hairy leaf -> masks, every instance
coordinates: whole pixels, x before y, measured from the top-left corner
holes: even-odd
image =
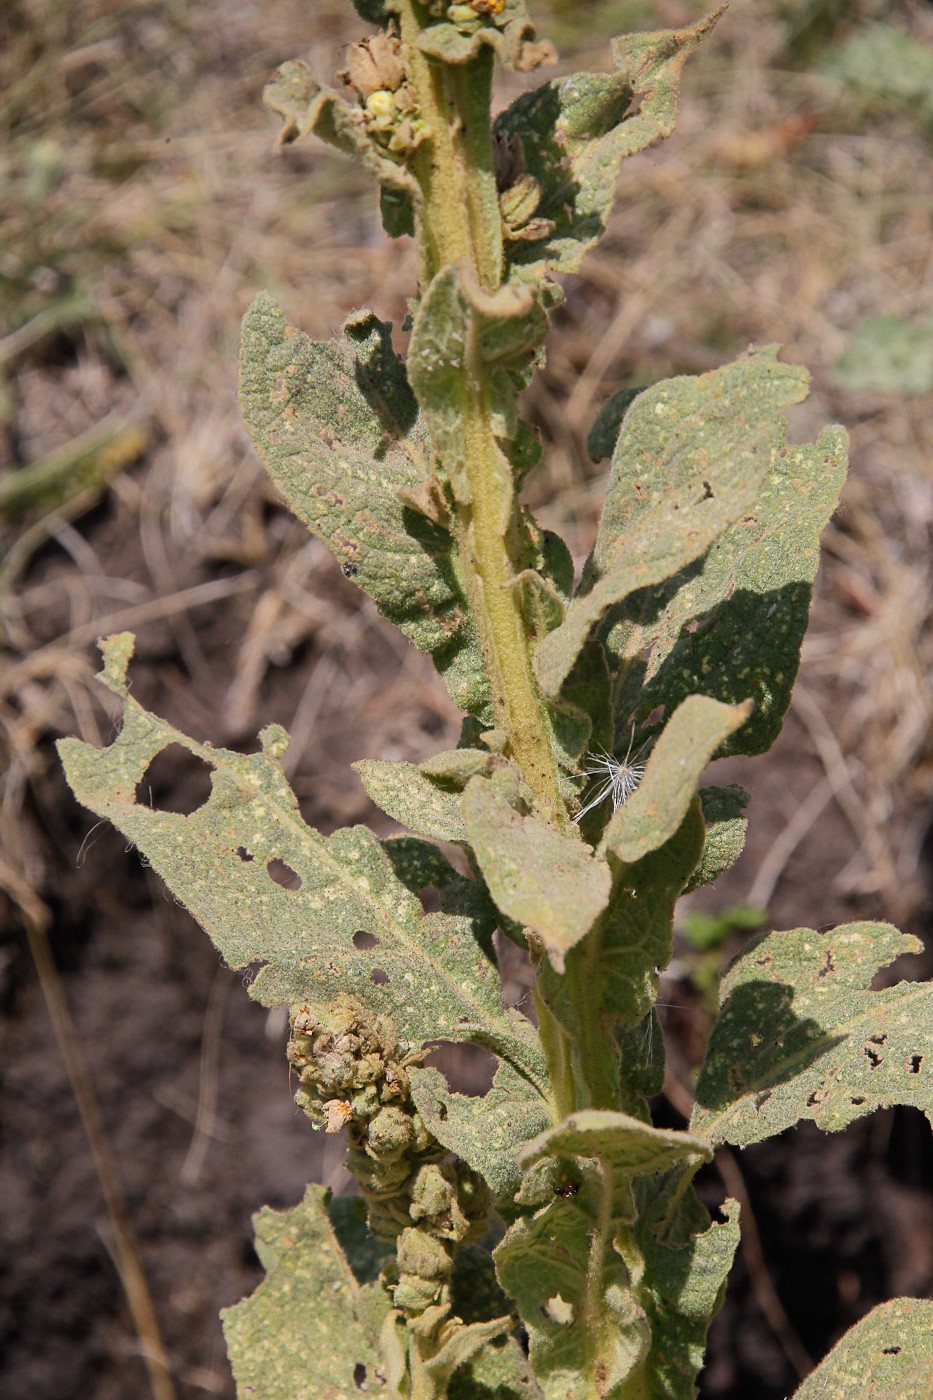
[[[454,1374],[448,1390],[448,1400],[540,1400],[541,1393],[534,1380],[525,1352],[517,1339],[509,1338],[486,1347],[468,1364]]]
[[[608,864],[595,856],[579,837],[564,835],[538,817],[520,814],[503,784],[476,777],[468,784],[463,801],[463,815],[472,850],[497,907],[509,918],[535,932],[558,972],[563,968],[565,953],[582,939],[605,908],[610,894],[611,878]]]
[[[646,1361],[652,1330],[637,1287],[643,1258],[631,1228],[635,1217],[633,1179],[678,1166],[687,1174],[710,1155],[707,1145],[689,1134],[658,1129],[624,1114],[603,1110],[584,1110],[527,1144],[520,1154],[521,1165],[528,1170],[544,1158],[573,1160],[572,1192],[560,1193],[534,1216],[518,1219],[494,1253],[502,1286],[514,1298],[529,1334],[534,1372],[548,1400],[581,1400],[595,1394],[621,1396],[625,1382]]]
[[[638,1206],[637,1239],[646,1265],[639,1295],[651,1326],[652,1345],[646,1364],[648,1383],[647,1394],[654,1400],[694,1400],[696,1376],[702,1366],[710,1322],[720,1306],[739,1239],[739,1205],[731,1198],[720,1207],[725,1220],[713,1224],[691,1186],[677,1198],[679,1173],[670,1171],[635,1183]]]
[[[695,795],[700,776],[726,738],[745,723],[751,711],[750,703],[728,706],[702,695],[694,695],[683,701],[665,726],[648,760],[640,786],[612,817],[604,837],[604,849],[630,865],[662,845],[678,830]]]
[[[793,1400],[927,1400],[933,1392],[933,1301],[914,1298],[899,1298],[878,1305],[850,1329],[794,1393]]]
[[[753,717],[725,744],[723,753],[763,753],[778,735],[796,674],[819,552],[819,536],[836,505],[845,473],[846,436],[840,428],[825,431],[816,445],[784,446],[783,409],[805,397],[808,376],[800,368],[779,364],[770,346],[697,380],[674,380],[679,422],[665,444],[687,460],[696,449],[693,435],[698,425],[712,450],[732,460],[737,471],[732,491],[753,475],[761,484],[756,494],[701,559],[627,599],[606,639],[612,665],[618,670],[616,702],[619,714],[646,713],[659,704],[671,709],[692,693],[701,692],[731,704],[752,697]],[[629,441],[632,419],[643,422],[645,444],[651,443],[646,414],[657,391],[645,391],[628,411],[617,447],[601,534],[625,542],[662,496],[668,467],[662,456]]]
[[[749,801],[749,794],[737,784],[722,787],[708,787],[700,790],[702,812],[707,828],[702,856],[684,891],[686,893],[712,883],[738,860],[744,847],[748,819],[742,814]]]
[[[541,224],[539,237],[520,238],[506,244],[512,265],[511,280],[538,284],[547,271],[564,273],[576,271],[586,253],[603,234],[622,161],[671,133],[677,116],[679,79],[685,60],[715,24],[721,11],[681,30],[626,36],[613,42],[612,53],[616,71],[612,74],[582,73],[552,81],[518,98],[495,122],[494,132],[500,154],[500,182],[506,191],[526,174],[541,188],[531,233]]]
[[[449,1384],[454,1373],[484,1351],[489,1343],[503,1336],[512,1326],[512,1318],[507,1315],[499,1318],[465,1325],[458,1320],[446,1324],[441,1333],[443,1339],[441,1345],[423,1364],[423,1375],[430,1383],[430,1389],[423,1392],[439,1400],[447,1400]],[[444,1330],[449,1334],[444,1337]]]
[[[499,1066],[492,1085],[484,1096],[472,1096],[451,1092],[441,1071],[431,1067],[415,1067],[410,1070],[412,1095],[425,1125],[440,1142],[482,1175],[498,1198],[509,1201],[518,1189],[521,1179],[516,1153],[521,1145],[541,1132],[550,1120],[547,1105],[526,1080],[505,1062]]]
[[[239,1400],[358,1400],[361,1375],[376,1386],[380,1363],[377,1335],[370,1329],[374,1310],[365,1293],[383,1291],[380,1284],[358,1285],[337,1240],[325,1209],[329,1193],[323,1186],[308,1185],[302,1204],[281,1213],[266,1207],[255,1216],[256,1250],[268,1275],[251,1296],[222,1313],[224,1333]]]
[[[619,435],[597,539],[578,591],[562,625],[540,643],[536,657],[536,670],[546,695],[556,696],[587,636],[612,611],[631,599],[631,610],[641,604],[653,618],[656,588],[702,558],[727,528],[749,514],[784,435],[784,409],[805,397],[807,379],[804,371],[778,363],[774,347],[765,347],[704,376],[674,378],[644,391],[630,404]],[[645,714],[659,702],[672,707],[691,692],[711,693],[705,675],[691,676],[690,688],[638,697],[629,702]],[[613,637],[615,658],[626,665],[631,648]],[[732,686],[746,682],[746,694],[729,694],[729,701],[744,699],[753,689],[743,672]]]
[[[305,824],[278,760],[288,745],[284,730],[274,725],[263,731],[261,752],[242,755],[196,743],[138,705],[128,693],[125,673],[133,641],[128,633],[104,643],[106,683],[124,698],[124,728],[111,746],[101,750],[73,739],[61,741],[60,755],[77,800],[111,821],[137,848],[208,933],[231,967],[264,964],[250,991],[264,1005],[325,1005],[339,996],[357,996],[376,1011],[393,1016],[400,1040],[414,1046],[436,1038],[472,1041],[515,1060],[536,1083],[545,1082],[535,1037],[524,1017],[503,1008],[491,943],[494,915],[475,884],[456,874],[437,849],[411,837],[380,842],[361,825],[325,838]],[[136,800],[136,789],[155,755],[176,742],[212,768],[210,799],[189,815],[154,810]],[[274,862],[281,862],[301,881],[300,888],[285,888],[273,878]],[[438,893],[440,911],[426,914],[419,895],[429,883]]]
[[[430,779],[414,763],[377,760],[361,760],[354,764],[368,795],[389,816],[418,834],[439,840],[464,843],[468,840],[461,810],[461,799],[457,792],[444,789]]]
[[[391,346],[390,328],[368,312],[351,318],[340,341],[319,343],[290,327],[271,296],[259,294],[243,321],[239,399],[246,424],[269,474],[298,517],[326,542],[350,575],[417,646],[431,654],[456,703],[473,714],[485,714],[489,703],[487,680],[467,606],[454,568],[452,539],[445,528],[417,510],[410,502],[430,478],[429,447],[417,420],[417,405]]]
[[[835,1131],[884,1105],[905,1104],[933,1112],[933,984],[904,982],[872,992],[874,975],[900,955],[922,950],[919,940],[884,923],[851,923],[822,934],[806,928],[769,934],[756,941],[729,967],[721,986],[721,1009],[711,1035],[697,1090],[692,1129],[713,1141],[743,1146],[776,1134],[802,1120],[811,1119],[824,1130]]]

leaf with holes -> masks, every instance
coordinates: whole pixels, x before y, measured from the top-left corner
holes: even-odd
[[[315,342],[289,325],[271,296],[259,294],[243,320],[239,398],[245,423],[269,474],[297,516],[327,543],[346,571],[418,647],[431,654],[456,703],[473,714],[487,714],[488,686],[469,611],[454,567],[452,538],[442,521],[432,520],[412,503],[430,481],[430,452],[403,366],[392,350],[389,327],[366,311],[349,319],[338,342]]]
[[[359,1286],[342,1251],[326,1212],[329,1190],[309,1184],[302,1204],[283,1213],[266,1207],[255,1216],[256,1249],[267,1276],[252,1295],[222,1313],[225,1338],[240,1400],[359,1400],[359,1391],[378,1387],[382,1369],[374,1318],[390,1309],[389,1295],[379,1283]],[[381,1305],[374,1308],[372,1294],[380,1295]]]
[[[680,76],[686,59],[711,30],[722,12],[718,12],[682,29],[624,36],[612,42],[613,74],[583,73],[551,81],[519,98],[495,120],[494,134],[499,154],[499,179],[506,193],[524,179],[533,181],[538,195],[530,225],[506,245],[511,261],[511,280],[537,283],[549,272],[576,272],[585,254],[603,234],[622,161],[671,133],[676,122]]]
[[[643,1368],[651,1342],[651,1326],[638,1291],[643,1256],[632,1228],[636,1212],[633,1182],[639,1177],[677,1168],[687,1176],[712,1154],[706,1144],[689,1134],[658,1129],[621,1113],[595,1109],[580,1111],[524,1146],[518,1160],[527,1171],[544,1159],[574,1161],[573,1191],[559,1194],[534,1215],[522,1217],[510,1228],[495,1253],[498,1276],[508,1294],[514,1298],[529,1334],[532,1366],[547,1400],[583,1400],[591,1395],[623,1395],[623,1385]]]
[[[902,955],[922,951],[920,941],[883,923],[851,923],[822,934],[806,928],[769,934],[756,941],[731,965],[722,982],[720,1011],[712,1032],[698,1084],[692,1130],[714,1142],[748,1145],[808,1119],[827,1131],[837,1131],[879,1107],[904,1103],[933,1114],[933,983],[902,982],[873,992],[870,985],[878,972]]]
[[[850,1329],[794,1393],[793,1400],[874,1400],[928,1400],[933,1392],[933,1301],[916,1298],[899,1298],[878,1305]]]
[[[588,635],[655,597],[654,590],[698,564],[722,535],[751,511],[784,436],[784,409],[806,396],[806,373],[777,361],[775,347],[765,347],[706,375],[668,380],[640,393],[626,412],[613,456],[613,463],[597,539],[563,624],[541,641],[536,656],[536,671],[546,694],[555,698]],[[622,674],[623,700],[619,713],[647,713],[659,702],[671,708],[689,693],[712,694],[704,675],[690,677],[690,687],[673,700],[670,690],[650,696],[630,695],[626,672],[629,651],[613,638],[612,657]],[[733,680],[731,702],[745,698],[754,688],[741,670]]]
[[[467,786],[463,800],[463,817],[474,855],[497,907],[510,919],[530,929],[545,948],[555,969],[562,970],[566,952],[583,938],[606,907],[611,889],[610,867],[577,837],[564,834],[536,816],[522,814],[518,809],[518,783],[508,771],[491,780],[473,778]]]
[[[457,874],[437,849],[411,837],[381,843],[364,827],[345,829],[326,839],[305,824],[278,760],[288,744],[284,730],[274,725],[263,731],[261,752],[242,755],[196,743],[138,705],[128,693],[126,675],[133,637],[123,633],[104,642],[105,682],[125,700],[123,731],[102,751],[74,739],[61,741],[60,754],[77,799],[111,822],[133,843],[207,932],[231,967],[264,963],[250,990],[264,1005],[325,1005],[339,996],[357,996],[376,1011],[393,1016],[400,1040],[414,1046],[435,1038],[471,1041],[515,1061],[535,1083],[545,1083],[540,1054],[529,1022],[502,1007],[499,979],[491,948],[494,913],[474,882]],[[190,815],[154,811],[136,800],[136,790],[155,755],[177,742],[212,768],[211,796]],[[269,877],[269,864],[280,860],[300,879],[300,888],[286,889]],[[420,893],[431,884],[438,895],[440,912],[424,913]]]
[[[713,1223],[692,1187],[682,1190],[682,1175],[675,1170],[656,1176],[643,1178],[634,1184],[638,1206],[637,1240],[645,1265],[639,1296],[651,1328],[652,1347],[647,1366],[650,1383],[646,1392],[655,1400],[695,1400],[697,1375],[703,1363],[709,1325],[721,1303],[740,1235],[739,1205],[734,1199],[727,1199],[720,1208],[723,1219]]]
[[[671,457],[687,462],[696,450],[695,431],[699,429],[708,448],[732,462],[737,474],[731,490],[742,491],[741,480],[758,482],[754,495],[707,550],[623,601],[605,637],[611,667],[617,675],[616,700],[619,714],[648,714],[657,704],[672,708],[697,691],[731,704],[752,697],[754,716],[724,745],[724,753],[758,753],[767,750],[779,733],[797,671],[813,583],[819,561],[819,537],[837,503],[846,470],[846,435],[839,427],[826,430],[815,445],[785,446],[783,410],[805,398],[808,378],[802,369],[777,362],[774,347],[766,347],[697,380],[671,380],[678,421],[664,441],[665,453],[653,449],[649,414],[658,391],[644,391],[627,413],[613,460],[613,473],[600,530],[608,550],[637,533],[670,488]],[[603,569],[603,546],[598,543],[590,568]]]
[[[522,1183],[516,1155],[521,1145],[541,1132],[550,1120],[547,1105],[524,1077],[504,1061],[499,1067],[492,1085],[483,1096],[473,1096],[452,1092],[443,1074],[433,1067],[414,1067],[409,1071],[413,1098],[425,1125],[437,1140],[480,1173],[500,1200],[509,1202]]]

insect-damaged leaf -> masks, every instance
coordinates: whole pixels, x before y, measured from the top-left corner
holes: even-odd
[[[503,1008],[491,943],[494,914],[474,883],[456,874],[437,849],[412,837],[380,842],[365,827],[354,827],[325,838],[305,824],[278,760],[288,744],[284,730],[274,725],[263,731],[261,752],[242,755],[196,743],[138,705],[127,692],[125,671],[133,639],[123,633],[103,644],[107,684],[124,698],[124,728],[109,748],[98,749],[73,739],[61,741],[60,755],[77,800],[111,821],[138,849],[207,932],[231,967],[264,963],[250,990],[264,1005],[326,1005],[341,996],[356,996],[375,1011],[393,1016],[400,1041],[414,1046],[435,1038],[471,1041],[515,1060],[535,1082],[543,1082],[540,1053],[526,1019]],[[155,755],[176,742],[212,767],[210,799],[189,815],[154,810],[136,801],[136,789]],[[269,865],[283,861],[301,883],[288,890],[274,880]],[[441,910],[425,914],[419,895],[429,883],[437,892]]]
[[[467,606],[454,570],[452,541],[448,531],[415,508],[411,498],[430,478],[430,448],[417,421],[417,407],[402,365],[393,352],[388,327],[369,312],[353,316],[336,342],[315,342],[289,325],[272,297],[260,293],[243,320],[239,396],[246,425],[269,474],[298,517],[324,541],[382,612],[424,651],[430,652],[456,703],[471,713],[485,714],[489,689]]]
[[[476,778],[467,785],[463,800],[463,816],[474,855],[498,909],[518,924],[530,927],[541,941],[557,971],[562,969],[566,952],[584,937],[605,907],[609,897],[611,881],[609,867],[577,837],[567,836],[533,815],[524,815],[512,804],[515,797],[503,783]]]
[[[727,1142],[743,1146],[776,1134],[808,1118],[827,1131],[835,1131],[882,1106],[905,1104],[933,1113],[933,984],[905,982],[876,991],[869,990],[877,972],[902,954],[921,951],[919,940],[881,923],[852,923],[823,934],[806,928],[769,934],[754,942],[728,969],[721,986],[721,1010],[712,1032],[697,1089],[692,1129],[715,1143]]]
[[[433,1067],[414,1067],[409,1071],[412,1095],[426,1127],[442,1144],[482,1175],[498,1198],[510,1201],[520,1185],[521,1174],[516,1155],[521,1145],[541,1132],[550,1120],[547,1105],[524,1078],[503,1061],[499,1067],[492,1085],[483,1096],[474,1096],[452,1092],[443,1074]]]
[[[933,1301],[916,1298],[898,1298],[875,1307],[846,1333],[827,1356],[794,1393],[793,1400],[874,1400],[928,1400],[933,1391]]]
[[[649,758],[639,787],[614,814],[605,833],[603,848],[629,865],[657,849],[678,830],[695,795],[700,776],[724,740],[746,721],[751,711],[751,703],[729,706],[702,695],[689,697],[680,705],[664,728]]]
[[[642,1275],[642,1254],[631,1227],[635,1217],[633,1179],[677,1167],[688,1173],[711,1155],[706,1144],[686,1133],[658,1129],[622,1113],[585,1109],[524,1146],[519,1161],[527,1171],[544,1158],[574,1160],[573,1192],[558,1194],[535,1215],[522,1217],[510,1229],[494,1254],[501,1284],[515,1301],[529,1334],[533,1368],[547,1400],[581,1400],[595,1394],[611,1397],[623,1394],[623,1383],[644,1364],[651,1344],[651,1325],[637,1285]]]
[[[708,787],[700,790],[703,817],[707,827],[703,851],[700,861],[685,889],[685,893],[712,883],[738,860],[744,847],[747,825],[747,820],[743,814],[749,800],[749,794],[737,784],[721,787]]]
[[[368,1295],[385,1292],[379,1284],[358,1285],[337,1240],[326,1210],[329,1191],[312,1183],[300,1205],[283,1213],[266,1207],[254,1217],[257,1252],[267,1276],[252,1295],[222,1313],[225,1338],[239,1400],[357,1400],[368,1376],[375,1389],[380,1365],[378,1338],[372,1324],[379,1310]],[[382,1310],[389,1311],[386,1293]]]
[[[699,561],[726,529],[751,512],[771,463],[784,440],[784,409],[806,396],[806,372],[777,362],[775,347],[766,347],[706,375],[671,379],[643,391],[628,408],[618,439],[596,543],[564,622],[540,643],[534,663],[545,694],[556,696],[586,638],[610,613],[627,615],[646,599],[653,601],[657,587]],[[629,702],[629,688],[623,699],[646,715],[655,704],[667,702],[669,710],[689,692],[710,693],[705,676],[691,676],[691,686],[673,698],[666,693]],[[638,658],[628,645],[619,647],[613,634],[612,656],[623,667]],[[716,697],[743,700],[753,689],[744,673],[733,682],[733,690],[746,681],[747,692]]]
[[[782,409],[805,398],[808,378],[802,369],[777,363],[772,348],[764,348],[695,381],[673,380],[672,385],[695,384],[698,417],[704,417],[701,400],[708,395],[708,429],[719,437],[719,452],[745,461],[756,475],[763,461],[767,471],[754,500],[694,564],[627,599],[606,638],[611,667],[618,673],[617,702],[620,713],[647,713],[659,703],[672,708],[697,690],[731,704],[751,696],[755,706],[750,720],[725,743],[723,753],[765,752],[778,735],[797,671],[813,582],[819,561],[819,536],[835,507],[845,475],[846,435],[839,427],[826,430],[815,445],[785,446]],[[654,390],[639,396],[626,417],[617,447],[604,520],[608,537],[627,538],[642,511],[650,510],[662,486],[641,468],[637,445],[627,446],[630,422]],[[689,454],[693,419],[688,416],[674,435]],[[680,403],[689,415],[689,398]]]
[[[721,1303],[740,1234],[738,1202],[729,1198],[720,1209],[724,1219],[714,1224],[691,1186],[685,1190],[673,1212],[670,1203],[680,1184],[676,1170],[656,1176],[639,1180],[635,1186],[638,1208],[637,1241],[646,1264],[639,1296],[651,1326],[651,1348],[645,1367],[648,1384],[645,1393],[653,1400],[695,1400],[697,1375],[703,1363],[709,1324]]]
[[[616,70],[613,74],[583,73],[552,81],[518,98],[495,122],[494,133],[500,155],[500,185],[506,190],[527,175],[541,188],[531,233],[540,230],[539,238],[519,238],[506,244],[512,265],[511,280],[538,283],[547,271],[566,273],[576,271],[588,249],[602,236],[622,161],[672,132],[678,109],[678,87],[684,62],[715,24],[719,12],[679,30],[625,36],[613,42],[612,55]]]

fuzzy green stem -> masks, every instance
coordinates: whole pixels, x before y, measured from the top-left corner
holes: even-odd
[[[567,1032],[554,1016],[543,997],[535,989],[532,994],[538,1022],[539,1040],[546,1057],[551,1093],[551,1107],[553,1123],[559,1123],[573,1111],[577,1104],[573,1067],[573,1047]]]
[[[469,357],[464,384],[462,426],[470,501],[458,506],[457,529],[461,567],[490,678],[497,726],[507,733],[512,755],[545,814],[563,828],[568,824],[543,705],[532,671],[528,629],[521,609],[521,590],[513,585],[524,564],[517,556],[516,506],[509,467],[492,430],[487,370],[478,354]],[[417,223],[422,288],[444,267],[463,259],[485,291],[496,291],[502,280],[503,244],[493,162],[490,111],[493,58],[488,50],[462,66],[431,62],[417,47],[424,9],[413,0],[402,0],[400,14],[408,77],[430,136],[416,151],[411,165],[423,195]]]

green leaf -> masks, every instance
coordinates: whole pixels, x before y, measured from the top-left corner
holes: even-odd
[[[933,1301],[914,1298],[898,1298],[876,1306],[846,1333],[827,1356],[794,1393],[793,1400],[895,1400],[928,1400],[933,1391]]]
[[[611,663],[618,671],[616,701],[619,714],[646,714],[660,704],[669,711],[697,691],[731,704],[752,697],[753,717],[724,745],[723,753],[763,753],[778,735],[797,671],[813,581],[819,561],[819,536],[835,507],[844,477],[846,439],[842,429],[827,429],[815,445],[784,447],[783,409],[806,396],[806,372],[776,361],[773,348],[764,348],[695,381],[677,380],[678,424],[666,443],[689,456],[696,450],[688,384],[693,383],[697,415],[710,451],[733,462],[735,484],[724,489],[741,491],[746,506],[701,559],[665,582],[629,597],[606,638]],[[631,417],[643,418],[652,401],[647,390],[630,409],[618,443],[605,519],[608,538],[639,529],[638,516],[655,509],[665,479],[643,469],[636,442],[626,447]],[[750,503],[740,483],[754,475],[761,483]]]
[[[851,343],[832,368],[832,377],[844,388],[856,393],[881,391],[894,393],[904,397],[924,395],[933,389],[933,318],[927,317],[911,322],[893,315],[874,315],[864,319],[856,326]]]
[[[712,1141],[748,1145],[808,1119],[827,1131],[836,1131],[882,1106],[905,1104],[933,1113],[933,983],[902,982],[876,991],[870,989],[876,973],[901,955],[922,950],[919,940],[882,923],[851,923],[824,934],[805,928],[766,935],[752,943],[729,968],[721,985],[721,1009],[711,1035],[697,1090],[692,1129]]]
[[[237,1400],[358,1400],[360,1366],[375,1387],[380,1366],[378,1339],[366,1325],[373,1312],[364,1294],[381,1285],[358,1286],[326,1215],[329,1190],[313,1184],[308,1186],[302,1204],[286,1212],[277,1212],[266,1207],[254,1217],[257,1252],[268,1276],[251,1296],[221,1313],[229,1357],[237,1386]]]
[[[749,801],[749,794],[737,784],[721,787],[708,787],[700,790],[702,810],[707,829],[702,856],[684,891],[688,893],[703,886],[711,884],[737,861],[744,848],[748,819],[742,814]]]
[[[695,1400],[697,1375],[703,1363],[709,1324],[721,1304],[740,1234],[738,1202],[728,1199],[721,1208],[725,1220],[713,1223],[691,1187],[683,1193],[672,1212],[672,1202],[680,1184],[677,1171],[636,1182],[638,1209],[637,1239],[646,1263],[640,1296],[651,1327],[651,1349],[646,1365],[648,1380],[646,1393],[653,1400]]]
[[[566,952],[583,938],[606,907],[612,881],[607,863],[594,855],[578,836],[565,835],[539,818],[521,814],[512,803],[518,792],[510,793],[505,783],[477,778],[470,781],[463,798],[463,815],[473,853],[497,907],[510,919],[531,929],[544,946],[555,969],[562,970]]]
[[[536,180],[541,193],[534,220],[542,220],[542,236],[535,240],[519,239],[506,245],[511,259],[511,280],[538,284],[546,272],[576,272],[586,253],[603,234],[622,161],[672,132],[678,109],[678,87],[684,62],[715,24],[719,12],[685,28],[623,37],[612,42],[614,74],[582,73],[552,81],[520,97],[495,120],[494,133],[506,167],[501,181],[506,189],[526,174]]]
[[[362,107],[351,106],[337,92],[320,86],[303,60],[292,60],[281,65],[264,89],[263,100],[268,107],[283,119],[278,141],[280,147],[314,135],[344,154],[357,160],[379,180],[383,198],[383,220],[386,231],[391,237],[409,231],[415,207],[421,198],[417,183],[405,165],[391,158],[370,134]],[[378,4],[372,4],[373,12],[378,11]]]
[[[523,1170],[529,1170],[539,1159],[572,1156],[598,1159],[607,1173],[614,1196],[614,1204],[632,1203],[625,1193],[619,1194],[619,1184],[638,1176],[659,1173],[679,1164],[697,1164],[711,1159],[712,1153],[708,1143],[684,1131],[655,1128],[627,1115],[606,1110],[586,1109],[573,1114],[560,1124],[544,1132],[521,1149],[519,1160]],[[633,1213],[619,1218],[634,1219]]]
[[[455,1372],[485,1350],[489,1343],[503,1336],[512,1326],[512,1318],[507,1315],[501,1318],[464,1325],[456,1319],[446,1325],[449,1334],[430,1358],[424,1362],[422,1368],[424,1377],[429,1380],[431,1387],[429,1394],[439,1400],[446,1400],[450,1381]]]
[[[378,760],[360,760],[353,765],[360,777],[367,794],[379,808],[401,824],[423,836],[455,843],[466,843],[468,839],[462,816],[460,795],[454,791],[445,790],[430,779],[414,763]],[[491,761],[493,755],[486,755],[487,761]]]
[[[376,1012],[393,1016],[400,1040],[413,1047],[437,1038],[471,1041],[515,1060],[535,1083],[547,1084],[534,1033],[520,1013],[503,1008],[491,941],[495,915],[476,884],[455,873],[439,850],[411,837],[380,842],[362,825],[324,837],[306,825],[279,761],[287,746],[286,732],[276,725],[263,730],[261,752],[243,755],[197,743],[139,706],[127,692],[126,669],[133,638],[123,633],[103,644],[106,683],[124,698],[124,723],[118,738],[102,751],[73,739],[61,741],[59,752],[77,799],[111,822],[131,841],[203,927],[232,967],[264,963],[250,990],[264,1005],[326,1005],[341,996],[357,996]],[[190,815],[158,811],[136,800],[136,790],[155,755],[175,742],[211,767],[211,796]],[[270,871],[278,860],[301,880],[301,888],[283,888]],[[425,914],[420,894],[429,883],[435,887],[441,910]]]
[[[639,703],[645,711],[659,704],[671,707],[699,688],[729,704],[750,696],[754,703],[752,718],[724,747],[721,755],[766,752],[779,734],[798,669],[801,642],[806,629],[813,581],[819,562],[819,537],[835,507],[845,471],[845,438],[841,431],[829,430],[814,447],[789,448],[783,465],[789,479],[770,478],[754,508],[716,542],[697,570],[687,570],[668,587],[648,590],[625,610],[628,615],[608,639],[608,648],[619,668],[617,702],[622,712]]]
[[[318,343],[290,327],[271,296],[259,294],[243,321],[239,399],[246,425],[269,474],[297,516],[327,543],[344,567],[378,606],[418,647],[431,654],[456,703],[471,713],[485,715],[489,704],[487,676],[454,564],[453,540],[444,525],[428,518],[412,503],[430,481],[430,448],[417,421],[417,407],[402,366],[392,350],[389,327],[367,312],[351,318],[340,341]]]
[[[539,1400],[541,1393],[534,1381],[527,1358],[519,1342],[514,1338],[508,1338],[485,1347],[467,1366],[460,1367],[451,1380],[448,1391],[448,1400]]]
[[[547,1104],[528,1082],[504,1061],[499,1067],[492,1085],[484,1096],[472,1096],[451,1092],[441,1071],[431,1067],[414,1067],[409,1071],[412,1096],[426,1127],[442,1144],[484,1177],[497,1198],[506,1202],[511,1200],[520,1185],[521,1177],[516,1154],[522,1144],[541,1132],[550,1119]]]
[[[724,741],[746,722],[751,712],[751,703],[729,706],[702,695],[693,695],[683,701],[664,728],[648,760],[640,786],[614,814],[606,830],[602,848],[630,865],[662,845],[678,830],[696,793],[700,776]]]
[[[697,377],[681,376],[644,390],[628,408],[618,439],[597,539],[578,591],[561,626],[540,642],[535,667],[546,695],[556,696],[586,638],[611,610],[631,599],[626,615],[643,612],[650,619],[657,618],[657,588],[702,558],[729,526],[749,515],[784,434],[784,408],[806,396],[806,372],[777,362],[775,347],[765,347],[713,372]],[[691,692],[711,693],[705,676],[690,674],[690,687],[680,686],[680,694],[630,697],[631,684],[624,690],[625,703],[645,714],[660,702],[672,707]],[[640,658],[643,644],[633,653],[624,622],[610,649],[624,671]],[[755,688],[746,683],[745,693],[716,698],[741,700]],[[683,619],[685,627],[695,615]]]
[[[487,410],[503,452],[516,440],[523,451],[517,409],[517,388],[524,383],[533,364],[535,353],[547,334],[547,316],[533,288],[504,286],[492,294],[481,289],[467,265],[456,264],[443,268],[430,283],[416,315],[408,354],[408,372],[436,452],[441,459],[458,501],[469,504],[471,493],[464,462],[472,447],[465,431],[468,402],[484,383],[491,387],[491,400]],[[511,495],[512,474],[503,460],[502,470],[507,496]]]
[[[547,1400],[582,1400],[593,1395],[622,1396],[625,1382],[644,1364],[651,1343],[651,1328],[638,1285],[642,1275],[642,1256],[631,1229],[635,1216],[633,1179],[675,1167],[688,1174],[711,1155],[707,1145],[689,1134],[658,1129],[626,1115],[605,1110],[583,1110],[526,1145],[519,1158],[526,1171],[545,1158],[573,1160],[572,1194],[559,1194],[533,1216],[520,1218],[509,1230],[494,1254],[501,1283],[516,1303],[529,1334],[532,1368]]]

